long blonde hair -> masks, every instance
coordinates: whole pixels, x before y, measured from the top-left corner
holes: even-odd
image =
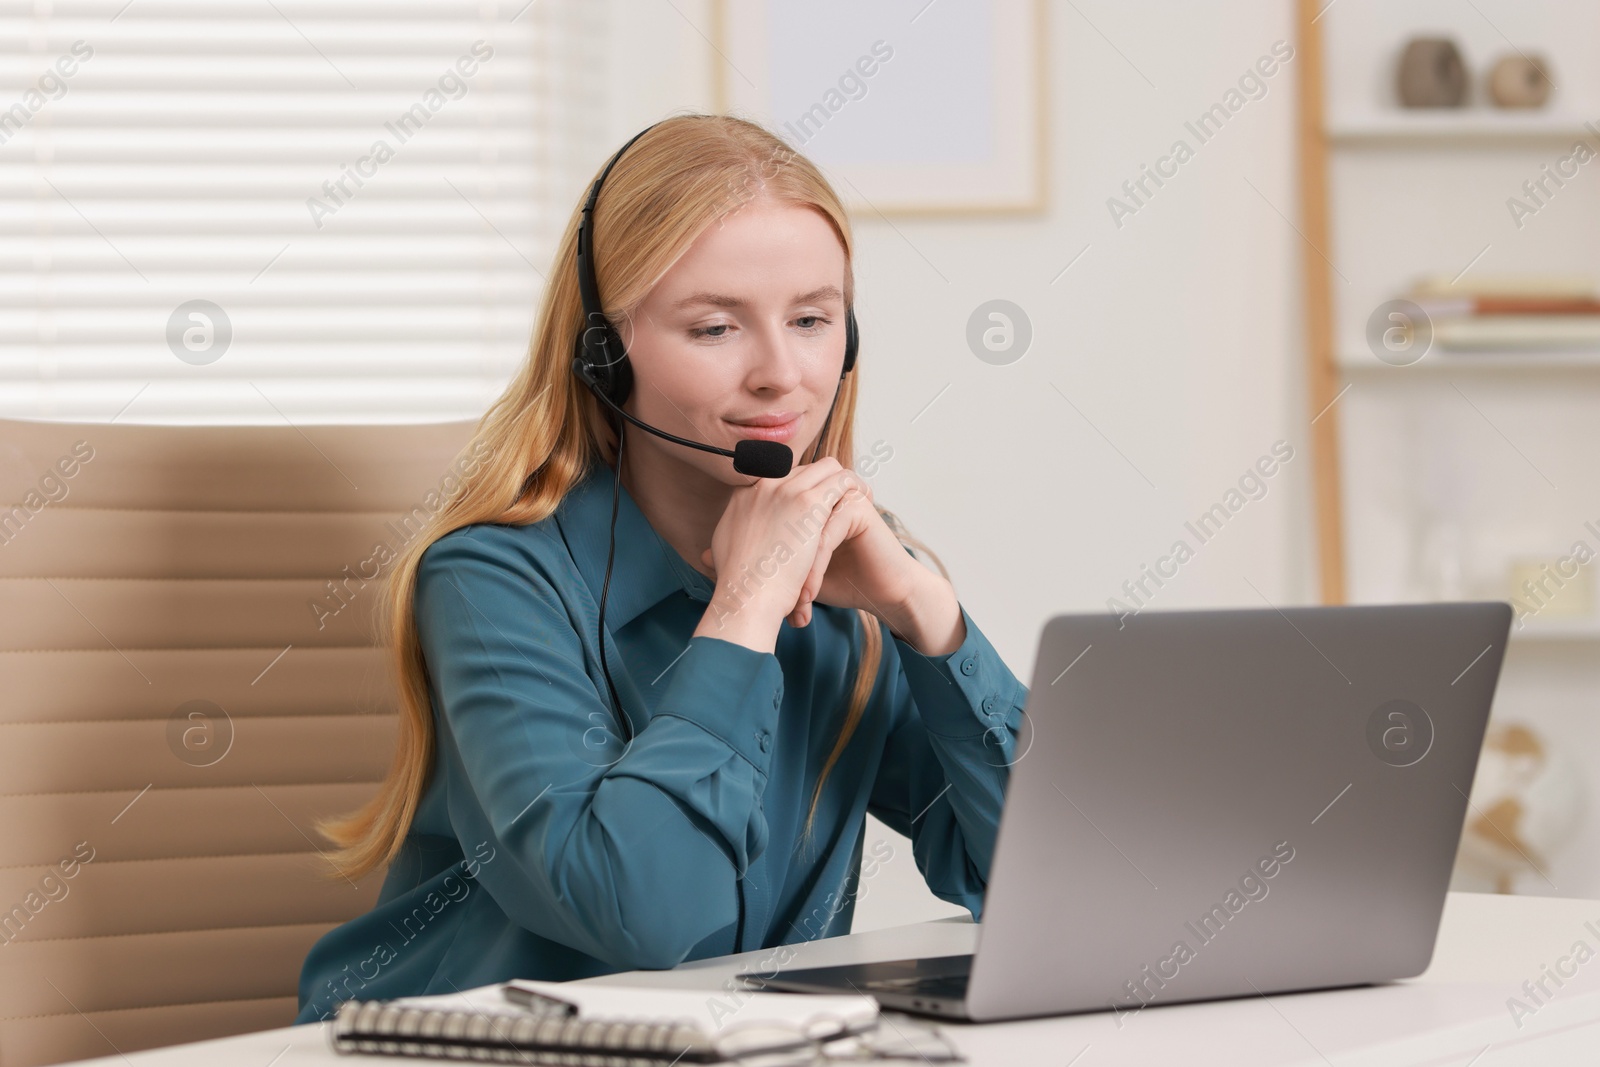
[[[419,643],[413,605],[418,562],[429,544],[453,530],[476,523],[531,524],[546,519],[596,462],[614,463],[617,441],[599,403],[571,371],[573,341],[583,321],[574,263],[580,210],[575,206],[555,255],[525,363],[477,424],[471,448],[482,459],[412,541],[397,554],[384,581],[379,623],[398,684],[398,729],[393,762],[376,796],[356,812],[318,822],[317,829],[338,847],[328,855],[331,875],[356,879],[396,859],[435,763],[435,744],[426,666]],[[853,304],[852,235],[846,212],[830,185],[811,163],[761,126],[733,116],[690,114],[668,117],[638,139],[612,168],[594,211],[595,269],[607,317],[620,327],[703,230],[756,194],[819,210],[831,221],[845,250],[845,303]],[[812,793],[803,840],[809,840],[823,783],[857,728],[881,664],[882,640],[877,616],[858,609],[864,645],[842,727]],[[861,362],[843,381],[822,451],[847,468],[854,466],[852,438]],[[938,558],[908,534],[892,514],[878,509],[903,543]]]

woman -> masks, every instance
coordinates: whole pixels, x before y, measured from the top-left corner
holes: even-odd
[[[852,464],[855,387],[850,222],[816,168],[759,126],[727,116],[680,115],[655,124],[614,155],[563,235],[526,365],[480,423],[474,450],[484,460],[390,570],[386,626],[397,663],[401,711],[395,762],[377,797],[361,811],[325,826],[337,872],[352,880],[388,866],[378,906],[320,938],[302,968],[298,1023],[329,1017],[339,1001],[449,992],[515,977],[568,980],[847,933],[858,885],[866,811],[912,839],[916,864],[934,893],[979,917],[1025,691],[959,604],[950,583],[917,560]],[[614,390],[622,353],[609,355],[593,386],[573,371],[584,315],[577,259],[582,231],[596,300],[625,350],[632,388]],[[814,459],[756,478],[722,452],[750,440],[778,442]],[[600,400],[614,392],[631,418],[712,448],[709,452],[635,430]]]

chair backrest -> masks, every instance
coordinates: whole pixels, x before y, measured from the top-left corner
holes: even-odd
[[[327,877],[312,819],[353,809],[372,796],[393,754],[394,688],[374,624],[387,562],[458,487],[475,424],[244,427],[83,424],[0,420],[0,1066],[28,1067],[288,1025],[294,1017],[300,964],[315,938],[375,904],[382,872],[355,883]]]

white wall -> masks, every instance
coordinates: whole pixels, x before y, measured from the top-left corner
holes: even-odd
[[[1294,42],[1289,4],[1257,0],[1191,5],[1075,0],[1048,9],[1048,212],[1001,221],[855,217],[863,390],[857,439],[890,441],[895,455],[874,479],[875,496],[941,554],[969,611],[1023,682],[1030,682],[1038,630],[1051,613],[1102,609],[1123,583],[1168,550],[1184,523],[1215,502],[1279,438],[1294,444],[1296,456],[1152,601],[1152,607],[1283,604],[1314,599],[1306,519],[1310,465],[1301,372],[1299,264],[1293,130],[1296,66],[1292,60],[1205,145],[1182,126],[1220,98],[1275,41]],[[712,109],[709,4],[679,0],[613,0],[610,11],[608,147],[677,108]],[[868,838],[890,837],[897,853],[859,904],[856,930],[953,912],[923,888],[907,842],[873,822]],[[976,360],[964,342],[966,319],[976,304],[998,297],[1020,304],[1034,324],[1033,346],[1019,362],[998,368]],[[1182,137],[1198,150],[1136,214],[1116,226],[1105,202]],[[947,383],[954,383],[926,412],[910,422]],[[894,91],[880,76],[873,93]]]

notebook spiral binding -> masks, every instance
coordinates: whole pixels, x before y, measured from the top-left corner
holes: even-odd
[[[399,1006],[383,1002],[350,1000],[341,1004],[329,1034],[334,1050],[339,1054],[362,1053],[433,1057],[507,1063],[567,1065],[571,1067],[653,1067],[672,1062],[720,1062],[722,1058],[708,1036],[690,1021],[613,1017],[594,1019],[516,1015]]]

